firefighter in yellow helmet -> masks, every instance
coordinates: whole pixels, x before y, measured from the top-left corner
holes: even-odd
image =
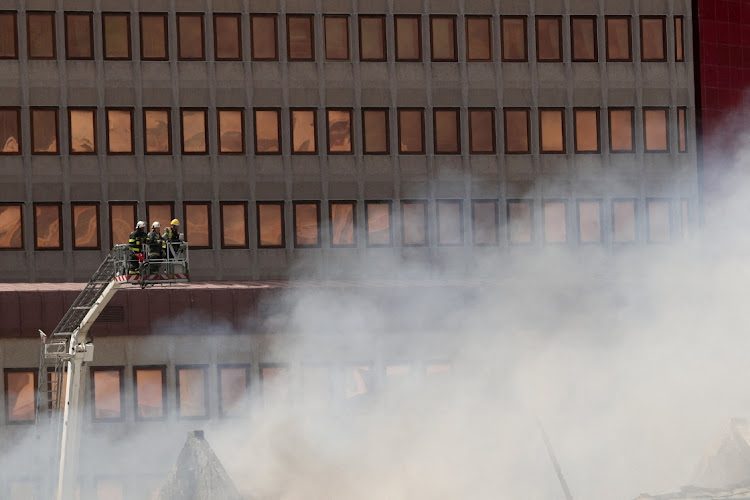
[[[163,236],[163,238],[166,244],[167,255],[171,258],[175,258],[178,252],[180,245],[179,224],[181,223],[176,218],[170,221],[170,226],[165,229]]]

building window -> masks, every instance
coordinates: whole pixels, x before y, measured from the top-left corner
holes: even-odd
[[[59,203],[34,203],[34,228],[35,250],[62,250],[63,243],[62,238],[61,224],[62,218],[62,205]]]
[[[351,139],[352,135],[352,109],[327,109],[327,132],[328,154],[349,154],[353,152]]]
[[[395,41],[396,47],[396,61],[422,61],[421,34],[421,17],[418,15],[409,15],[407,16],[394,16],[395,30],[396,37]]]
[[[250,365],[218,365],[218,372],[219,394],[219,413],[220,417],[238,417],[245,416],[248,411],[248,402],[250,379]]]
[[[214,39],[215,59],[218,61],[242,60],[242,40],[241,17],[239,14],[213,14]]]
[[[17,22],[16,12],[0,12],[0,59],[18,59],[18,45]]]
[[[120,367],[113,368],[107,367],[91,367],[91,385],[93,419],[96,421],[121,421],[123,418],[122,408],[123,404],[123,386],[122,381],[124,369]]]
[[[96,203],[85,203],[75,202],[71,204],[71,210],[73,246],[73,250],[98,249],[101,247],[99,227],[99,205]]]
[[[97,150],[96,145],[96,109],[85,109],[79,108],[73,109],[69,108],[68,113],[69,114],[70,148],[70,154],[96,154]]]
[[[152,367],[134,367],[133,369],[135,392],[136,420],[147,420],[162,419],[166,418],[166,367],[162,366],[156,366]]]
[[[567,206],[565,201],[561,200],[548,200],[543,202],[544,242],[550,244],[567,243]]]
[[[461,154],[459,130],[461,130],[460,125],[459,109],[441,109],[437,108],[433,110],[434,130],[434,149],[436,154]]]
[[[496,150],[495,137],[495,111],[491,108],[484,109],[480,108],[476,108],[468,110],[469,118],[469,132],[470,152],[473,154],[495,154]]]
[[[325,48],[326,60],[349,60],[349,17],[344,15],[339,16],[329,15],[324,16]]]
[[[645,152],[668,152],[668,108],[643,108],[644,130]]]
[[[437,226],[438,232],[437,237],[439,246],[459,246],[463,245],[463,209],[461,200],[437,200],[436,204],[437,220],[438,224]]]
[[[257,211],[258,243],[259,248],[285,248],[284,213],[284,202],[278,202],[257,202]]]
[[[678,152],[687,152],[687,108],[683,107],[677,108],[678,126]]]
[[[684,35],[683,31],[684,21],[684,16],[675,16],[674,19],[675,47],[675,61],[680,62],[684,62]]]
[[[21,154],[21,142],[20,130],[21,126],[20,119],[20,108],[0,108],[0,154]]]
[[[360,59],[363,61],[386,61],[386,55],[385,16],[359,16],[360,41]]]
[[[651,61],[662,62],[666,61],[666,18],[659,16],[641,16],[640,20],[641,36],[641,57],[642,61]]]
[[[146,206],[147,218],[147,225],[150,227],[153,222],[158,221],[165,226],[168,221],[172,220],[174,212],[174,204],[171,202],[147,202]]]
[[[498,219],[498,204],[496,200],[472,200],[472,230],[473,244],[476,246],[496,246],[499,242]]]
[[[40,488],[37,482],[31,480],[17,479],[10,479],[8,483],[9,500],[24,500],[40,498],[39,494]]]
[[[124,491],[125,493],[124,480],[120,478],[106,477],[97,477],[95,480],[95,488],[96,494],[95,498],[100,499],[104,499],[119,500],[125,498]]]
[[[185,202],[183,206],[185,219],[185,239],[190,245],[190,249],[206,249],[211,248],[212,244],[211,229],[211,206],[210,202]]]
[[[493,42],[492,37],[492,18],[488,16],[466,16],[466,28],[467,61],[491,61],[493,52],[492,47]]]
[[[38,374],[36,370],[30,369],[5,369],[4,374],[5,396],[5,412],[6,422],[11,424],[26,423],[34,423],[35,417],[37,378]]]
[[[133,122],[133,109],[116,109],[110,108],[106,110],[107,124],[107,145],[109,154],[134,154],[134,142],[132,126]]]
[[[632,45],[631,22],[630,17],[624,16],[609,16],[605,18],[605,22],[607,45],[607,61],[632,61],[631,47]]]
[[[572,61],[577,62],[590,62],[597,61],[598,57],[597,36],[597,18],[594,16],[571,16],[571,31],[572,37],[571,41],[572,55]]]
[[[68,60],[79,59],[93,59],[93,15],[90,13],[65,13],[66,43],[66,55]]]
[[[362,109],[362,116],[363,149],[365,154],[388,154],[390,150],[389,145],[389,110],[386,108],[379,108],[375,109]]]
[[[611,108],[608,110],[609,120],[609,139],[611,152],[634,152],[633,132],[634,124],[634,110],[631,108]]]
[[[141,60],[168,60],[168,49],[167,14],[148,14],[140,13],[141,43]]]
[[[501,21],[502,49],[502,62],[523,62],[528,61],[527,39],[526,16],[502,16]]]
[[[356,234],[355,230],[356,224],[356,202],[352,201],[331,201],[329,204],[330,228],[330,243],[332,247],[356,247]]]
[[[306,410],[324,410],[330,408],[333,402],[333,368],[330,364],[314,363],[305,363],[303,366],[302,387],[304,398],[303,397]]]
[[[613,200],[612,206],[613,241],[616,243],[632,243],[636,241],[636,204],[635,200]]]
[[[27,12],[27,29],[28,55],[29,59],[54,59],[56,55],[55,15],[51,12]]]
[[[312,108],[290,110],[291,126],[292,154],[317,154],[318,150],[317,145],[317,126],[316,109]]]
[[[181,130],[182,154],[207,154],[207,142],[206,138],[207,132],[207,111],[204,109],[194,109],[184,108],[180,110],[181,122]]]
[[[144,114],[145,154],[171,154],[172,149],[171,140],[171,110],[167,108],[163,109],[143,109]]]
[[[505,145],[505,152],[511,154],[526,154],[530,153],[530,129],[529,116],[530,110],[526,108],[504,108],[504,115]]]
[[[398,122],[399,152],[402,154],[425,154],[424,143],[424,110],[417,108],[398,108]]]
[[[137,204],[134,202],[114,202],[109,204],[110,249],[117,244],[127,244],[129,241],[129,236],[135,227],[137,218]]]
[[[251,55],[253,60],[260,61],[271,61],[278,60],[278,53],[277,16],[274,14],[253,14],[251,17]]]
[[[681,231],[681,235],[683,240],[687,240],[691,235],[690,212],[690,206],[689,199],[680,199]]]
[[[508,235],[511,244],[530,244],[533,240],[533,221],[532,217],[533,211],[532,200],[508,200],[507,205]]]
[[[392,246],[392,233],[391,216],[392,210],[390,201],[367,201],[365,205],[365,214],[367,241],[367,247],[387,247]]]
[[[558,16],[551,17],[543,16],[536,16],[536,23],[537,45],[537,61],[542,62],[562,62],[562,18]]]
[[[205,60],[204,41],[204,23],[203,14],[189,13],[191,14],[177,14],[178,43],[178,60]]]
[[[0,203],[0,250],[20,250],[24,248],[23,233],[22,203]]]
[[[254,146],[255,154],[281,154],[281,144],[280,139],[281,135],[280,124],[280,109],[268,109],[256,108],[254,111]]]
[[[367,396],[373,392],[374,388],[373,366],[366,364],[361,365],[348,365],[343,368],[344,374],[344,392],[343,396],[349,403],[362,402],[368,400]]]
[[[208,383],[206,375],[207,368],[204,366],[176,366],[176,400],[179,417],[187,419],[199,419],[208,417]]]
[[[221,228],[221,242],[222,248],[248,248],[249,244],[248,232],[247,207],[247,202],[221,202],[220,206]]]
[[[244,154],[245,150],[244,145],[244,109],[217,109],[217,119],[219,150],[219,154]]]
[[[402,240],[404,246],[427,246],[427,202],[423,200],[410,200],[408,201],[402,201],[401,205],[402,219]]]
[[[32,154],[59,154],[58,139],[58,110],[55,108],[31,108],[30,112],[31,118],[31,130]]]
[[[430,16],[430,40],[432,61],[457,61],[456,30],[456,20],[455,16]]]
[[[648,243],[665,243],[671,241],[671,200],[667,199],[647,199]]]
[[[287,15],[287,37],[288,57],[289,61],[314,61],[314,40],[313,15]]]
[[[296,201],[293,203],[294,221],[294,244],[295,248],[316,248],[321,246],[320,233],[320,203],[315,201]]]
[[[565,135],[564,116],[565,110],[561,108],[559,109],[539,109],[541,153],[565,153]]]
[[[600,128],[599,119],[599,110],[596,108],[575,108],[574,113],[575,143],[575,153],[600,153],[600,147],[599,132]]]
[[[601,203],[597,200],[578,200],[577,205],[579,233],[579,243],[601,243],[602,239],[601,228]]]
[[[112,60],[131,60],[131,55],[130,15],[126,13],[102,13],[103,46],[104,58]]]
[[[264,406],[273,408],[289,402],[291,383],[289,369],[288,365],[280,364],[264,364],[260,364],[260,377],[262,398]]]

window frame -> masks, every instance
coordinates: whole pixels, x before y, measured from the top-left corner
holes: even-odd
[[[87,11],[65,11],[63,22],[65,30],[65,35],[64,39],[65,45],[65,56],[66,60],[93,60],[95,56],[93,26],[93,12]],[[91,55],[87,57],[71,57],[69,50],[69,41],[68,34],[69,30],[68,23],[68,18],[71,16],[87,16],[89,25],[89,47]]]
[[[466,52],[465,56],[467,62],[492,62],[494,59],[494,47],[493,18],[491,15],[464,15],[464,21]],[[478,21],[481,20],[486,21],[488,26],[489,42],[489,57],[485,59],[479,59],[470,57],[469,24],[470,21]]]
[[[132,227],[135,228],[135,225],[138,219],[138,202],[122,201],[111,201],[108,203],[109,237],[109,248],[114,248],[114,244],[113,237],[112,227],[114,227],[114,222],[112,216],[112,206],[128,206],[133,208],[133,216]]]
[[[576,219],[577,241],[578,245],[589,246],[604,245],[603,207],[602,198],[580,198],[576,200]],[[590,203],[595,201],[599,207],[599,237],[598,241],[582,241],[581,222],[581,216],[580,207],[581,203]]]
[[[105,110],[106,132],[106,149],[108,155],[135,155],[135,132],[134,128],[135,123],[134,112],[134,108],[124,107],[106,107]],[[112,111],[128,111],[130,115],[131,132],[130,135],[130,152],[112,152],[110,146],[110,123],[109,112]]]
[[[528,33],[528,16],[524,15],[500,15],[500,22],[501,62],[529,62]],[[505,29],[504,24],[505,19],[523,19],[524,35],[524,59],[512,59],[506,58],[505,52],[504,33]]]
[[[506,219],[507,241],[509,246],[516,247],[528,247],[534,245],[536,240],[535,235],[534,208],[534,200],[527,198],[508,198],[505,203],[506,211]],[[511,212],[510,207],[511,204],[523,204],[529,206],[529,233],[530,237],[528,242],[518,241],[513,241],[512,236]]]
[[[611,218],[611,241],[614,246],[629,246],[637,244],[639,240],[639,221],[638,198],[627,198],[619,197],[612,199],[610,204]],[[625,202],[629,202],[633,204],[633,241],[618,241],[617,236],[615,205],[617,203],[623,203]]]
[[[312,107],[289,107],[289,119],[291,147],[291,155],[318,155],[319,151],[318,136],[319,138],[318,123],[318,108]],[[315,146],[313,151],[295,151],[294,128],[293,120],[294,112],[302,112],[312,112],[313,116],[314,136]]]
[[[0,207],[4,207],[9,206],[19,207],[20,211],[21,238],[21,247],[0,247],[0,252],[7,251],[21,251],[25,250],[26,244],[25,246],[24,215],[24,209],[25,203],[21,202],[0,202]]]
[[[685,29],[685,17],[682,15],[673,16],[673,25],[675,45],[675,49],[674,56],[675,62],[685,62],[685,37],[684,33]],[[679,29],[677,28],[679,23]]]
[[[641,62],[667,62],[668,57],[667,44],[666,16],[658,15],[641,15],[639,18],[640,42],[640,56]],[[643,40],[644,34],[643,26],[644,20],[657,20],[657,19],[661,21],[662,42],[662,48],[663,58],[645,58],[644,49],[645,45]]]
[[[33,213],[34,229],[34,251],[59,251],[63,250],[63,229],[62,206],[62,202],[34,202],[32,207]],[[38,226],[36,210],[36,206],[52,206],[57,207],[58,212],[59,230],[58,228],[59,238],[58,245],[55,247],[38,247]]]
[[[34,10],[30,10],[26,12],[26,26],[27,58],[30,60],[53,60],[57,59],[57,46],[56,39],[57,31],[55,11]],[[52,29],[51,38],[52,39],[51,56],[32,56],[30,48],[31,46],[31,39],[30,20],[32,15],[38,15],[43,14],[50,16],[52,21],[51,25]]]
[[[361,110],[362,144],[362,151],[363,155],[390,155],[391,148],[390,143],[390,108],[384,107],[362,107]],[[366,124],[365,113],[368,112],[381,112],[385,113],[385,151],[379,152],[371,152],[367,151],[366,130]]]
[[[398,138],[398,155],[426,155],[425,132],[425,108],[421,107],[397,107],[397,114]],[[404,151],[402,148],[402,136],[401,113],[405,111],[418,111],[421,116],[421,151]]]
[[[327,155],[354,155],[354,113],[353,108],[339,107],[330,107],[325,109],[326,119],[326,135]],[[337,112],[348,112],[349,116],[349,127],[350,147],[349,151],[331,151],[330,132],[330,117],[329,113],[332,111]]]
[[[279,61],[279,31],[278,14],[268,13],[252,13],[249,20],[250,24],[251,61]],[[272,18],[274,27],[274,58],[256,57],[255,52],[255,42],[253,24],[253,19],[256,18]]]
[[[632,154],[636,152],[635,118],[635,107],[607,107],[608,121],[608,132],[609,154]],[[631,133],[632,149],[628,150],[613,149],[612,140],[612,111],[629,111],[631,118]]]
[[[463,207],[463,199],[436,199],[435,202],[436,224],[436,238],[438,247],[461,247],[465,246],[464,212]],[[441,242],[440,205],[458,205],[458,217],[459,243],[447,243]]]
[[[653,153],[671,153],[671,140],[670,133],[671,135],[670,118],[670,108],[665,106],[645,106],[642,108],[643,136],[643,148],[644,154]],[[657,150],[653,149],[648,149],[646,119],[646,111],[663,111],[665,116],[665,135],[666,149],[661,149]]]
[[[430,245],[428,203],[428,199],[402,199],[400,202],[400,207],[401,245],[405,248],[410,248],[429,247]],[[424,233],[424,243],[406,243],[406,232],[407,226],[405,218],[405,212],[404,207],[407,205],[421,205],[423,209],[424,219],[424,225],[423,229]]]
[[[220,227],[220,237],[221,249],[249,249],[249,232],[248,201],[220,201],[219,205]],[[242,206],[243,208],[245,227],[244,243],[240,245],[227,245],[225,242],[224,212],[223,208],[228,205],[237,206]]]
[[[527,107],[504,107],[503,110],[504,145],[504,154],[521,155],[531,154],[532,147],[531,140],[531,126],[530,113],[531,109]],[[526,115],[527,128],[526,126],[527,148],[525,151],[508,151],[508,119],[507,115],[508,111],[524,111]]]
[[[172,109],[167,107],[144,107],[142,110],[143,134],[143,143],[144,155],[173,155],[172,125]],[[148,151],[148,136],[146,120],[146,112],[157,111],[166,112],[167,118],[168,151],[164,152],[158,151]]]
[[[469,153],[472,155],[493,155],[497,154],[496,109],[492,107],[469,107],[467,112],[469,139]],[[473,130],[471,117],[473,112],[490,112],[491,116],[491,123],[492,127],[491,131],[492,141],[492,151],[478,151],[473,149]]]
[[[604,17],[605,25],[605,42],[606,62],[633,62],[633,37],[632,16],[626,15],[608,15]],[[609,20],[626,20],[628,28],[628,46],[629,58],[625,59],[613,59],[610,57],[609,42]]]
[[[331,248],[356,248],[358,241],[357,234],[358,230],[357,221],[357,200],[329,200],[328,205],[328,210],[329,244]],[[334,243],[333,224],[333,205],[347,205],[352,207],[353,244],[338,244]]]
[[[12,16],[12,20],[14,30],[13,34],[14,42],[14,54],[10,56],[4,56],[0,55],[0,60],[15,60],[19,58],[18,19],[18,15],[17,11],[5,10],[0,10],[0,15],[8,15]]]
[[[68,121],[68,154],[72,156],[86,156],[97,155],[99,151],[98,142],[99,142],[98,131],[98,108],[94,107],[67,107]],[[72,111],[88,111],[92,112],[93,120],[93,151],[89,152],[81,151],[77,152],[73,151],[72,116]]]
[[[562,23],[562,16],[552,15],[535,15],[536,61],[538,63],[556,63],[563,62],[564,53],[563,46]],[[540,56],[539,29],[539,20],[557,20],[558,36],[559,57],[554,59],[542,59]]]
[[[441,14],[431,14],[429,17],[430,45],[430,58],[431,62],[458,62],[458,46],[457,39],[458,35],[457,30],[457,15]],[[453,25],[453,58],[436,58],[434,54],[434,29],[433,20],[450,19]]]
[[[387,44],[386,16],[377,14],[362,14],[357,16],[358,20],[359,38],[358,37],[359,53],[360,62],[386,62],[388,57]],[[366,58],[363,56],[362,31],[362,19],[380,19],[381,25],[382,40],[383,40],[382,46],[383,58]]]
[[[689,152],[688,143],[688,106],[677,106],[676,110],[677,118],[677,152],[681,154]],[[684,132],[684,140],[682,137]]]
[[[76,201],[70,203],[70,222],[71,226],[70,230],[73,250],[101,250],[101,233],[102,229],[101,222],[101,215],[100,202],[96,201],[88,202]],[[82,206],[94,206],[95,208],[97,225],[97,238],[96,247],[80,247],[76,245],[76,227],[74,215],[74,211],[75,207],[79,207]]]
[[[208,108],[202,107],[179,107],[180,121],[180,131],[181,155],[190,156],[210,155],[210,142],[208,122],[208,115],[209,111]],[[187,152],[185,150],[185,139],[184,118],[184,114],[186,111],[191,112],[199,111],[203,112],[204,122],[205,148],[203,151]]]
[[[461,155],[462,151],[462,147],[461,108],[455,107],[432,107],[433,129],[433,154],[438,155]],[[456,150],[450,151],[438,151],[437,117],[438,112],[451,112],[455,113],[456,121]]]
[[[286,13],[286,34],[287,56],[287,61],[294,62],[316,62],[316,54],[315,47],[316,43],[315,30],[315,18],[314,14],[308,14]],[[291,56],[291,33],[289,25],[289,21],[293,18],[308,19],[310,27],[310,58],[297,58]]]
[[[169,50],[169,31],[168,14],[161,12],[139,12],[140,56],[141,61],[168,61],[170,57]],[[161,17],[164,25],[164,37],[165,57],[144,57],[143,30],[143,17]]]
[[[599,62],[598,31],[598,17],[595,15],[570,15],[571,59],[572,62]],[[589,59],[576,57],[574,31],[574,22],[577,20],[589,20],[593,21],[593,42],[594,54],[593,59]]]
[[[394,246],[393,217],[393,200],[364,200],[365,220],[365,224],[366,246],[369,248],[390,248]],[[368,212],[369,212],[369,205],[376,204],[380,205],[383,204],[388,206],[388,215],[389,225],[388,229],[389,235],[389,244],[371,243],[370,240],[370,232]]]
[[[167,365],[137,365],[132,367],[133,385],[134,411],[135,422],[148,421],[163,421],[167,420],[168,412],[167,382],[166,378],[167,372]],[[162,416],[156,417],[143,417],[139,416],[138,407],[138,385],[137,380],[139,371],[147,371],[160,371],[162,376]]]
[[[8,397],[9,396],[8,383],[8,373],[27,373],[31,372],[33,375],[34,399],[34,416],[36,417],[37,412],[36,403],[36,390],[38,387],[38,382],[39,376],[38,369],[34,368],[3,368],[3,377],[4,383],[3,387],[4,391],[3,399],[4,405],[4,411],[5,425],[25,425],[34,424],[35,419],[25,420],[11,420],[10,415],[10,409]]]
[[[286,226],[285,201],[277,201],[257,200],[255,204],[256,206],[256,227],[257,245],[259,249],[285,249],[287,245],[286,238]],[[261,242],[261,234],[260,205],[271,205],[280,207],[281,225],[281,245],[263,245]]]
[[[21,107],[17,106],[0,106],[0,112],[5,111],[15,111],[16,115],[16,139],[18,146],[18,152],[5,152],[0,149],[0,156],[18,156],[23,154],[22,130],[21,113]]]
[[[190,248],[194,250],[207,249],[213,249],[212,218],[212,203],[209,201],[183,201],[183,216],[185,220],[184,229],[184,238],[189,244],[189,235],[187,221],[189,220],[187,206],[205,206],[207,209],[207,213],[208,245],[204,245],[190,244]]]
[[[674,207],[673,199],[669,197],[658,196],[656,197],[647,197],[645,201],[646,235],[646,241],[648,244],[659,245],[667,245],[673,243],[675,240],[675,226],[676,226],[673,213]],[[651,208],[650,206],[651,202],[667,202],[668,228],[668,237],[666,241],[653,240],[651,237],[651,221],[650,214]]]
[[[101,12],[101,25],[102,47],[103,52],[102,56],[104,60],[132,60],[132,44],[131,21],[131,14],[128,12]],[[107,50],[105,30],[105,19],[108,17],[124,17],[126,20],[127,47],[128,53],[127,57],[107,57]]]
[[[31,155],[60,155],[60,134],[59,111],[59,107],[47,106],[42,106],[40,107],[30,107],[29,112],[30,122]],[[35,151],[34,116],[34,111],[53,111],[55,116],[55,139],[56,147],[55,151]]]
[[[499,202],[497,199],[471,199],[471,214],[472,236],[472,246],[479,247],[494,247],[499,246],[500,240],[500,225]],[[481,203],[486,204],[490,203],[494,205],[495,223],[495,241],[490,243],[478,243],[476,240],[476,235],[480,233],[477,230],[475,205]]]
[[[559,247],[568,245],[570,240],[569,233],[568,220],[569,200],[564,198],[545,198],[541,200],[541,225],[542,233],[541,237],[542,243],[546,246]],[[565,237],[564,241],[549,241],[547,237],[547,228],[546,211],[545,209],[547,204],[562,204],[564,210],[563,219],[565,223]]]
[[[205,364],[177,364],[175,367],[175,402],[177,418],[179,420],[208,420],[211,416],[209,398],[209,393],[208,370],[209,365]],[[183,416],[182,414],[180,392],[180,370],[200,370],[203,372],[204,398],[205,415],[191,416]]]
[[[223,12],[214,12],[212,15],[213,39],[214,43],[214,61],[243,61],[243,45],[242,40],[243,36],[242,29],[242,15],[237,13]],[[223,57],[218,54],[218,35],[219,31],[217,28],[217,18],[231,18],[236,20],[238,29],[238,37],[237,41],[238,53],[238,57]]]
[[[176,15],[177,45],[177,61],[206,61],[206,36],[205,17],[203,12],[177,12]],[[182,18],[200,18],[201,38],[201,57],[183,57],[181,53],[182,51],[182,41],[180,29],[180,22]]]
[[[573,125],[574,154],[602,154],[601,133],[601,112],[600,108],[594,107],[573,107]],[[596,125],[597,147],[595,151],[585,150],[579,150],[578,139],[578,118],[577,111],[593,111],[596,115]]]
[[[396,62],[422,62],[424,57],[423,52],[422,29],[422,14],[399,14],[394,16],[394,53]],[[399,58],[398,43],[399,45],[398,36],[397,21],[401,19],[407,20],[410,19],[417,21],[417,36],[418,50],[419,58]]]
[[[540,155],[553,154],[567,154],[567,138],[566,115],[566,108],[560,107],[538,107],[539,141],[539,151]],[[542,112],[559,112],[562,118],[561,123],[561,140],[562,150],[544,150],[544,136],[542,122]]]
[[[246,155],[246,143],[245,136],[246,132],[245,121],[245,108],[239,107],[216,107],[217,139],[217,155]],[[228,152],[222,151],[221,128],[221,116],[222,112],[239,112],[240,116],[241,130],[240,129],[241,139],[241,151],[230,151]]]
[[[281,108],[267,107],[261,107],[259,108],[253,108],[253,147],[255,155],[264,155],[277,156],[283,154],[282,125],[281,123],[282,119],[282,112]],[[277,151],[274,152],[258,151],[258,137],[257,133],[258,129],[257,112],[259,111],[267,112],[271,111],[275,112],[277,117],[277,134],[279,147]]]
[[[350,33],[351,25],[348,14],[323,14],[323,40],[325,61],[351,61],[351,35]],[[346,58],[328,58],[328,34],[326,22],[329,19],[346,19]]]
[[[105,422],[123,422],[125,419],[125,403],[124,378],[124,366],[92,366],[89,370],[90,382],[91,386],[90,393],[91,417],[91,421],[96,423]],[[120,411],[120,417],[96,417],[95,380],[95,372],[118,372],[119,376]]]
[[[293,200],[292,205],[293,241],[293,246],[295,249],[314,248],[322,248],[321,215],[321,202],[318,200]],[[310,245],[298,243],[297,232],[297,216],[296,209],[298,205],[313,205],[316,207],[317,233],[317,244]]]
[[[246,389],[245,398],[249,398],[251,394],[251,377],[250,373],[252,369],[250,363],[221,363],[216,366],[217,371],[218,397],[218,414],[219,418],[244,418],[249,412],[249,406],[242,411],[240,415],[233,416],[227,414],[223,404],[222,379],[221,374],[223,369],[236,369],[241,368],[245,370],[245,383]]]

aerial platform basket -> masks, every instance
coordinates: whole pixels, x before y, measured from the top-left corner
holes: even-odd
[[[121,284],[129,284],[138,285],[143,288],[150,285],[178,283],[187,283],[189,279],[188,245],[184,242],[168,242],[164,257],[158,259],[150,258],[145,254],[133,254],[130,250],[128,245],[123,244],[115,246],[113,250],[116,271],[114,281]]]

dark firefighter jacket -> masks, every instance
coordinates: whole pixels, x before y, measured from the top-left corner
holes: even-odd
[[[143,251],[143,244],[146,240],[147,236],[146,232],[139,229],[137,229],[131,233],[129,237],[129,249],[135,253],[139,253]]]
[[[153,230],[148,233],[146,242],[148,246],[148,256],[153,257],[160,258],[162,255],[162,250],[165,246],[164,241],[161,235],[155,231]]]

